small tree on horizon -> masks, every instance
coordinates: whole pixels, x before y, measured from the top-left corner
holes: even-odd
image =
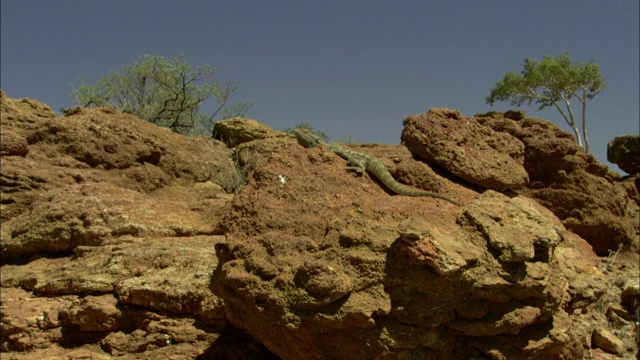
[[[492,105],[497,101],[511,100],[511,104],[519,106],[526,102],[528,106],[535,102],[539,106],[539,110],[552,106],[556,108],[575,134],[577,144],[584,148],[585,152],[589,153],[589,144],[586,113],[587,102],[595,97],[605,87],[603,75],[599,72],[599,66],[594,62],[584,63],[572,60],[568,52],[564,52],[556,57],[545,55],[541,61],[525,58],[524,69],[521,74],[509,71],[491,90],[491,95],[485,98],[486,102]],[[582,134],[584,138],[584,145],[570,101],[574,96],[581,104],[582,112],[581,116]]]
[[[167,60],[161,56],[145,55],[127,65],[122,66],[121,72],[111,71],[110,75],[100,78],[95,85],[91,86],[83,78],[79,78],[80,88],[72,90],[72,96],[78,105],[86,107],[95,106],[113,106],[119,111],[131,114],[163,127],[167,127],[175,132],[187,135],[201,135],[212,136],[216,116],[220,114],[222,119],[238,116],[244,116],[253,104],[251,101],[228,104],[240,86],[230,81],[220,83],[216,82],[200,83],[213,76],[215,69],[206,64],[193,67],[187,63],[182,55]],[[201,111],[200,106],[212,97],[218,105],[212,115]]]

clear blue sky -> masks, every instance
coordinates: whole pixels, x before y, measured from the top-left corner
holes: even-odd
[[[73,106],[70,84],[83,77],[92,82],[144,54],[166,56],[184,54],[191,65],[206,63],[217,68],[214,80],[232,80],[242,84],[237,100],[252,100],[256,103],[247,115],[277,129],[308,122],[337,140],[351,137],[359,141],[398,144],[404,118],[409,115],[423,113],[432,107],[458,108],[465,115],[512,108],[509,103],[498,103],[491,107],[483,101],[492,86],[508,71],[521,71],[526,56],[536,59],[569,51],[575,61],[597,61],[609,87],[588,104],[588,119],[593,155],[606,164],[606,143],[618,135],[639,133],[639,0],[485,1],[470,0],[434,1],[317,0],[263,1],[226,0],[208,1],[67,1],[1,0],[1,88],[12,98],[28,97],[42,101],[55,109]],[[533,108],[525,108],[528,115],[546,118],[568,129],[556,110],[537,111]],[[203,109],[210,112],[214,106],[210,103]]]

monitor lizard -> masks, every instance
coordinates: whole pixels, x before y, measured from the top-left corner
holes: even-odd
[[[426,196],[444,200],[459,206],[463,205],[452,199],[442,195],[412,188],[396,181],[381,161],[373,156],[363,153],[350,150],[333,143],[325,143],[317,136],[307,130],[299,129],[294,129],[293,132],[299,144],[306,148],[311,148],[320,145],[325,145],[332,151],[348,161],[348,165],[346,169],[360,173],[368,171],[381,181],[385,186],[396,194],[415,197]]]

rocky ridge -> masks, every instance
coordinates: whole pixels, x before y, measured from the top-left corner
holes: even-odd
[[[172,358],[264,359],[379,358],[602,359],[635,358],[638,350],[638,191],[574,145],[571,136],[545,120],[524,117],[524,113],[493,113],[467,117],[454,110],[439,109],[406,118],[402,139],[406,146],[352,145],[352,149],[378,156],[401,183],[462,200],[462,208],[437,199],[394,196],[367,174],[346,173],[344,160],[324,147],[305,149],[289,136],[253,121],[235,119],[218,125],[222,140],[187,138],[113,110],[73,108],[60,118],[47,106],[31,99],[10,99],[2,92],[1,162],[2,256],[2,328],[0,351],[14,359],[120,358],[125,359]]]

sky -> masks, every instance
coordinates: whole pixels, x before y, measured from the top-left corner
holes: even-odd
[[[168,1],[1,0],[0,87],[12,98],[28,97],[43,102],[55,110],[76,106],[70,94],[81,76],[91,84],[143,55],[181,56],[192,65],[209,64],[217,69],[211,81],[233,81],[242,85],[234,100],[255,102],[246,117],[258,120],[277,130],[307,122],[337,140],[399,144],[403,119],[410,115],[424,113],[434,106],[456,109],[469,116],[493,110],[504,111],[514,108],[508,101],[489,105],[484,100],[494,85],[509,71],[522,72],[525,57],[536,59],[568,51],[574,61],[596,61],[606,79],[607,88],[587,104],[587,121],[592,154],[618,172],[617,166],[606,162],[606,144],[618,135],[640,133],[639,96],[639,0],[542,0],[532,1],[488,0],[415,1],[405,0],[260,0]],[[522,106],[528,116],[545,118],[570,131],[557,110]],[[203,104],[204,112],[214,112],[215,102]],[[574,109],[579,115],[580,105],[574,100]]]

